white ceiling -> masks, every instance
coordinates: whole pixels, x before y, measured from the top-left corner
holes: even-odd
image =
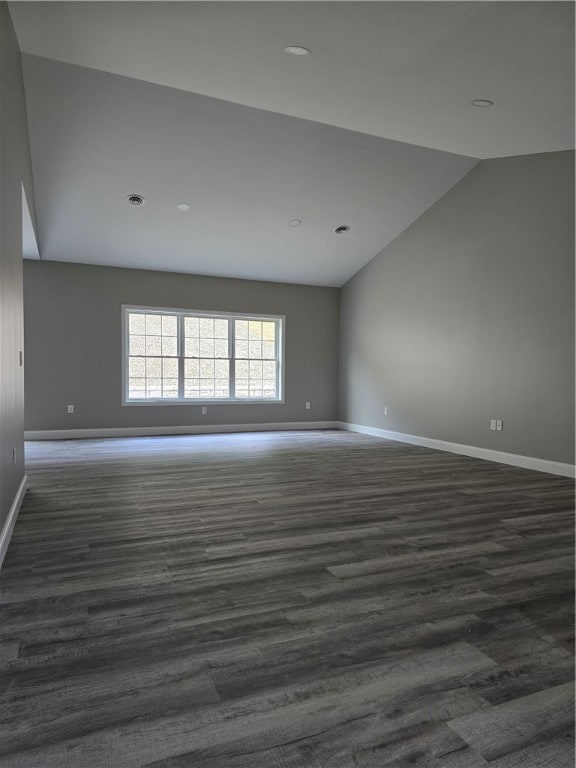
[[[215,2],[18,2],[10,5],[22,50],[26,52],[383,137],[481,158],[560,150],[574,147],[573,64],[574,4],[570,2]],[[309,57],[288,56],[282,49],[289,43],[301,44],[313,50]],[[492,109],[474,109],[469,102],[482,97],[496,102]]]
[[[40,253],[47,259],[325,285],[341,285],[431,205],[476,164],[478,158],[564,149],[573,146],[573,3],[541,2],[16,2],[9,6],[23,51]],[[311,57],[291,57],[282,50],[289,43],[311,47]],[[124,199],[134,191],[147,197],[144,208],[130,209]],[[469,105],[472,98],[492,98],[496,106],[480,110]],[[332,230],[339,224],[350,224],[350,234],[336,237]],[[174,208],[179,201],[191,202],[192,212],[183,215]],[[300,228],[287,226],[293,218],[303,219]]]
[[[474,166],[477,160],[362,134],[47,59],[24,56],[24,67],[41,257],[47,259],[324,285],[341,285]],[[130,208],[125,199],[129,193],[141,193],[147,200],[142,208]],[[190,202],[192,211],[184,215],[175,209],[180,201]],[[333,229],[342,223],[352,227],[347,235],[334,235]],[[293,218],[304,222],[297,228],[288,225]]]

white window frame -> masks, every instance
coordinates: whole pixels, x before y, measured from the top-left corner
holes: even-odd
[[[284,315],[262,315],[250,313],[240,313],[205,311],[188,309],[144,306],[136,305],[122,305],[122,406],[165,406],[184,405],[188,406],[201,405],[231,405],[284,404],[285,338],[285,327],[286,319]],[[232,396],[228,398],[151,398],[141,399],[129,398],[129,379],[128,375],[129,357],[129,328],[128,317],[130,312],[141,313],[176,315],[178,319],[178,332],[179,390],[183,391],[183,317],[207,317],[232,321],[236,319],[275,322],[276,326],[275,342],[276,348],[277,375],[276,380],[277,398],[237,398]],[[230,366],[229,370],[230,392],[234,393],[235,365],[235,342],[234,325],[230,322],[229,333],[229,358]]]

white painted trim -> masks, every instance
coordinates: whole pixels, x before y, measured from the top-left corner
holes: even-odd
[[[240,405],[285,404],[285,363],[286,315],[261,315],[250,313],[221,312],[175,308],[121,305],[122,355],[122,406],[139,407],[175,406]],[[180,395],[183,390],[183,342],[182,317],[203,317],[233,320],[240,318],[274,322],[277,329],[275,336],[276,350],[276,381],[278,397],[257,399],[232,397],[224,399],[195,399],[182,397],[171,399],[132,399],[128,398],[129,329],[128,316],[130,312],[174,315],[178,317],[178,349],[179,371],[178,375]],[[234,367],[236,360],[234,349],[235,341],[233,331],[230,336],[229,358],[230,366],[229,376],[230,392],[234,390]]]
[[[248,432],[303,430],[316,430],[339,429],[339,422],[334,421],[267,423],[211,425],[177,426],[155,427],[134,427],[52,430],[30,431],[25,432],[25,439],[29,441],[72,439],[91,439],[117,437],[184,435]]]
[[[8,547],[20,508],[27,489],[27,477],[25,473],[19,486],[10,508],[6,522],[0,535],[0,567],[1,567],[8,548]]]
[[[576,476],[574,465],[547,460],[500,451],[424,437],[401,433],[362,425],[340,422],[340,428],[344,430],[366,434],[377,437],[463,455],[524,468],[572,478]]]

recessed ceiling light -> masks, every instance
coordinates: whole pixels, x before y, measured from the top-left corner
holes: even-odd
[[[143,205],[145,201],[144,197],[140,195],[136,194],[132,194],[127,197],[127,201],[130,205],[138,207]]]
[[[294,219],[290,221],[289,224],[292,227],[297,227],[301,225],[302,224],[302,220],[298,219]]]
[[[191,205],[185,202],[180,202],[176,207],[178,211],[183,212],[189,212],[191,209]]]
[[[303,46],[295,45],[287,45],[284,49],[285,52],[296,56],[305,56],[310,55],[311,51]]]
[[[494,102],[490,100],[482,99],[476,99],[471,102],[473,106],[478,107],[490,107],[494,105]]]
[[[339,235],[347,233],[350,229],[351,228],[347,225],[340,225],[334,229],[334,233]]]

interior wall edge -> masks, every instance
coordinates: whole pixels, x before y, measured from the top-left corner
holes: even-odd
[[[22,193],[23,187],[33,208],[33,189],[24,87],[22,73],[21,53],[6,2],[0,2],[0,160],[1,172],[0,195],[0,217],[2,224],[0,231],[0,531],[4,529],[12,513],[14,499],[17,495],[24,473],[24,380],[22,363],[23,339]]]

